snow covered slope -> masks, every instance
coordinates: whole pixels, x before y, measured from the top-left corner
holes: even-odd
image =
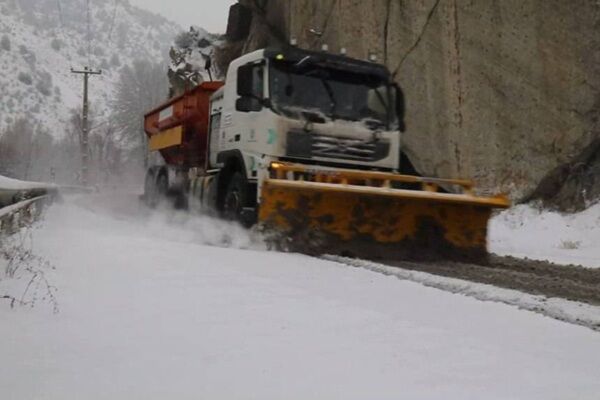
[[[18,117],[24,116],[48,128],[54,136],[61,136],[71,108],[81,107],[82,85],[82,76],[70,73],[71,68],[80,69],[87,65],[103,71],[103,75],[90,79],[90,100],[101,122],[106,116],[108,102],[113,98],[114,84],[118,77],[119,68],[137,59],[165,63],[165,80],[169,48],[175,36],[182,28],[176,24],[163,18],[130,5],[127,0],[90,0],[89,36],[85,0],[6,0],[0,3],[0,107],[0,130]]]
[[[48,277],[55,286],[60,312],[55,315],[41,307],[10,309],[0,302],[0,387],[5,398],[82,399],[350,399],[597,399],[600,391],[600,333],[504,305],[482,302],[369,271],[303,256],[265,252],[245,232],[202,218],[159,213],[153,216],[136,207],[135,197],[110,196],[52,207],[44,226],[33,233],[34,250],[57,266]],[[206,243],[232,246],[213,248]]]
[[[560,264],[573,264],[600,269],[600,202],[581,213],[573,214],[562,214],[555,212],[540,210],[527,205],[520,205],[505,211],[492,219],[490,226],[489,241],[490,251],[500,255],[509,255],[541,260],[546,260]]]

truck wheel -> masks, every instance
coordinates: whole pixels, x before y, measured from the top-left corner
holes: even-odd
[[[159,201],[165,198],[166,198],[168,190],[168,180],[166,174],[162,173],[158,177],[156,185],[157,196]]]
[[[231,176],[224,199],[223,208],[223,217],[228,220],[232,220],[241,221],[241,214],[246,202],[246,184],[243,176],[240,172],[236,172]]]
[[[148,170],[145,180],[144,195],[144,199],[146,203],[149,207],[153,208],[157,205],[158,201],[158,196],[156,183],[153,170]]]

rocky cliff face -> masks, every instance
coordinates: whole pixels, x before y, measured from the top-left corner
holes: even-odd
[[[425,175],[474,178],[485,189],[509,191],[514,198],[520,198],[532,192],[548,172],[573,159],[600,135],[600,3],[594,0],[331,0],[240,0],[242,4],[254,10],[249,35],[236,43],[238,51],[244,52],[295,37],[302,48],[318,48],[325,42],[333,52],[345,47],[350,57],[365,58],[372,52],[388,66],[406,92],[407,104],[407,132],[404,137],[405,149],[418,170]]]

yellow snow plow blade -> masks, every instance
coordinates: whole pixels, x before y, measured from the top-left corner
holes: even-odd
[[[263,183],[259,216],[259,222],[269,232],[278,232],[277,246],[290,250],[318,254],[339,254],[371,259],[427,259],[446,258],[477,259],[486,256],[487,227],[491,212],[495,208],[508,208],[509,202],[505,196],[481,197],[474,195],[471,181],[435,179],[379,172],[331,169],[313,169],[294,164],[272,163],[270,177]],[[458,189],[459,193],[447,193],[440,191],[441,187]]]

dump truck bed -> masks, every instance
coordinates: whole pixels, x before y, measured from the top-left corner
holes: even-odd
[[[146,114],[144,118],[144,129],[149,139],[149,151],[159,151],[168,165],[176,165],[190,167],[201,167],[205,165],[208,142],[208,126],[210,115],[210,96],[222,86],[224,82],[205,82],[181,95],[170,100]]]

